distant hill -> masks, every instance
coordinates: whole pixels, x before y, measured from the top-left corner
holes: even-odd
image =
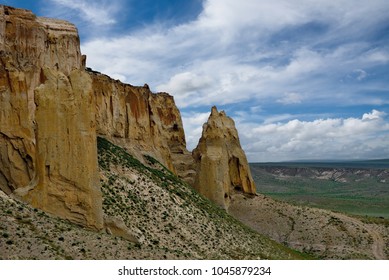
[[[370,161],[330,162],[297,162],[275,163],[258,163],[250,164],[251,172],[256,183],[257,191],[263,194],[292,203],[303,205],[323,208],[355,214],[383,217],[389,218],[389,175],[388,160],[376,160]]]
[[[289,161],[283,162],[260,162],[250,163],[251,165],[262,166],[272,166],[295,167],[312,167],[335,168],[354,168],[377,169],[385,169],[389,168],[389,159],[379,159],[375,160],[354,160],[350,161],[336,160],[325,160],[321,161],[313,160]]]

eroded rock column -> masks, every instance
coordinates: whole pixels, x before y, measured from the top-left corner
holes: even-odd
[[[223,112],[218,112],[214,106],[208,120],[203,126],[203,130],[201,138],[197,147],[193,152],[193,156],[196,167],[196,174],[194,186],[199,192],[223,208],[228,209],[231,193],[233,190],[251,194],[256,194],[256,189],[251,174],[245,153],[241,147],[234,121]]]

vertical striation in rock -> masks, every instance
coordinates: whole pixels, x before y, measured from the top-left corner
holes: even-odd
[[[223,208],[228,209],[231,193],[233,190],[251,194],[256,194],[255,185],[251,175],[246,156],[241,147],[234,121],[226,115],[224,111],[218,112],[216,107],[213,107],[211,114],[207,122],[203,126],[202,136],[198,145],[193,152],[193,156],[196,167],[196,174],[194,186],[199,192]]]
[[[166,93],[153,94],[147,85],[140,87],[125,84],[89,69],[85,72],[86,56],[81,55],[77,28],[66,21],[37,17],[29,11],[0,5],[0,189],[9,194],[16,194],[36,207],[68,219],[74,222],[98,229],[103,228],[102,201],[98,173],[96,139],[97,134],[104,136],[125,148],[140,159],[146,154],[153,156],[173,172],[194,186],[202,193],[223,207],[227,209],[232,188],[247,193],[256,193],[244,153],[241,148],[234,122],[223,113],[214,108],[198,145],[193,154],[187,151],[181,116],[172,96]]]
[[[187,150],[184,130],[180,112],[176,106],[173,97],[166,93],[159,93],[157,94],[153,94],[150,103],[151,112],[152,116],[156,116],[159,131],[162,138],[166,143],[169,150],[170,157],[174,171],[178,176],[193,186],[193,180],[195,172],[194,169],[194,164],[192,154]]]
[[[78,34],[75,26],[65,21],[37,17],[29,11],[0,5],[0,184],[0,188],[9,194],[14,193],[39,208],[81,224],[96,228],[102,228],[101,197],[97,167],[96,134],[93,108],[94,103],[90,78],[83,70]]]
[[[142,159],[142,154],[147,154],[153,156],[173,172],[185,179],[190,172],[189,170],[193,161],[191,155],[187,150],[184,132],[180,113],[175,104],[173,97],[166,93],[152,93],[147,85],[140,87],[122,83],[107,76],[93,71],[88,71],[93,81],[93,89],[96,100],[96,111],[97,133],[108,138],[115,143],[124,147],[140,159]]]

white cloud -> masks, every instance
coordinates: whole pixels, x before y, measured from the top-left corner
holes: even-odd
[[[260,34],[279,29],[289,24],[295,24],[307,21],[307,15],[302,12],[298,5],[291,5],[289,1],[250,1],[220,0],[209,0],[205,1],[203,13],[200,15],[198,25],[205,29],[215,30],[219,33],[217,39],[233,39],[233,37],[241,35],[245,33],[255,33]]]
[[[342,106],[347,113],[347,105],[367,105],[381,106],[389,103],[382,92],[387,91],[387,80],[383,81],[380,73],[389,61],[389,52],[385,43],[369,41],[375,32],[381,28],[389,21],[387,0],[341,0],[337,1],[285,0],[247,0],[243,1],[227,0],[205,0],[203,10],[196,20],[167,28],[156,25],[142,27],[129,33],[113,34],[104,38],[94,37],[82,43],[82,52],[88,55],[88,66],[131,83],[141,85],[148,83],[152,90],[165,91],[174,95],[178,107],[185,110],[183,118],[189,149],[194,148],[201,134],[201,127],[210,113],[199,113],[196,108],[204,106],[251,103],[245,115],[241,106],[236,106],[240,112],[226,112],[233,115],[241,132],[241,137],[251,160],[279,160],[303,158],[343,157],[348,158],[389,154],[388,149],[384,144],[389,134],[383,113],[377,110],[362,114],[360,118],[320,118],[317,114],[308,118],[281,109],[289,105],[301,106],[303,115],[305,106],[320,107],[323,114],[329,114],[334,106]],[[277,106],[277,112],[270,116],[265,115],[270,106]]]
[[[279,161],[305,159],[315,159],[319,160],[330,159],[360,159],[389,157],[389,148],[387,144],[389,139],[389,124],[385,119],[386,113],[378,110],[372,110],[371,112],[363,114],[361,118],[336,118],[318,119],[310,121],[303,121],[296,119],[284,122],[278,122],[293,117],[289,115],[282,115],[272,117],[260,124],[256,123],[251,119],[247,119],[243,111],[234,116],[242,146],[246,153],[250,162],[267,161]],[[182,113],[183,121],[187,139],[187,146],[189,150],[194,149],[197,145],[202,132],[202,125],[208,120],[209,112],[203,113],[192,111]]]
[[[376,63],[380,63],[385,64],[389,62],[389,52],[388,52],[384,50],[379,50],[375,49],[367,54],[365,58],[367,62]]]
[[[206,0],[203,11],[196,20],[166,29],[160,26],[147,26],[134,32],[110,38],[94,39],[82,44],[82,51],[88,55],[88,65],[97,70],[110,75],[115,74],[134,84],[148,83],[152,89],[169,92],[174,95],[178,105],[182,108],[194,106],[231,104],[247,100],[261,101],[265,98],[270,98],[283,104],[324,100],[328,93],[332,92],[331,102],[344,103],[350,102],[354,99],[347,95],[334,94],[333,89],[342,77],[356,69],[363,69],[367,74],[367,68],[383,62],[386,58],[384,50],[377,48],[371,51],[368,43],[355,41],[336,43],[343,37],[347,37],[352,33],[359,34],[387,15],[381,12],[389,5],[386,1],[376,0],[370,2],[345,0],[335,2],[299,0],[292,3],[286,0],[264,1]],[[303,44],[297,41],[305,36],[303,32],[295,34],[297,42],[288,41],[283,44],[279,41],[270,44],[272,37],[284,28],[299,27],[313,22],[317,22],[329,29],[313,41],[308,41]],[[300,99],[295,95],[285,96],[286,92],[304,92],[304,99]],[[336,47],[326,48],[325,44],[334,42]],[[346,88],[348,94],[353,94],[354,87]],[[314,44],[324,44],[324,48],[316,48]],[[358,79],[363,80],[365,77],[361,71]],[[364,90],[359,83],[357,91]]]
[[[210,112],[202,113],[192,111],[190,112],[182,112],[182,117],[183,123],[186,139],[187,145],[187,149],[191,151],[192,150],[196,147],[198,143],[202,133],[202,127],[204,123],[206,123],[208,118],[210,114]]]
[[[192,94],[210,87],[211,85],[211,78],[207,76],[195,73],[189,72],[182,72],[184,73],[179,73],[170,78],[167,84],[164,84],[157,87],[157,90],[162,91],[176,92],[180,92],[187,93],[185,98]]]
[[[277,100],[278,103],[281,103],[285,105],[292,104],[297,104],[301,103],[303,98],[302,97],[300,94],[292,92],[288,93],[285,93],[283,97]]]
[[[363,120],[375,120],[380,119],[387,115],[385,112],[381,112],[377,110],[372,110],[372,112],[371,113],[367,113],[363,114],[362,119]]]
[[[243,124],[239,124],[238,129],[241,136],[244,148],[248,156],[250,161],[275,161],[305,159],[349,159],[380,158],[389,156],[389,147],[386,142],[389,138],[389,124],[385,120],[386,113],[381,111],[373,110],[372,112],[363,114],[362,118],[353,118],[319,119],[311,121],[301,121],[296,119],[283,123],[274,123],[257,125],[253,124],[247,125]]]
[[[113,0],[76,0],[49,0],[54,3],[60,8],[55,12],[59,13],[63,12],[64,8],[77,12],[82,19],[89,22],[93,23],[95,25],[111,25],[116,23],[115,17],[119,9],[119,5],[122,4],[121,1]]]

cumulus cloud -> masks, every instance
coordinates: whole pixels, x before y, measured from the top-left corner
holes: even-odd
[[[249,122],[242,111],[234,117],[239,134],[242,146],[246,153],[250,162],[280,161],[310,159],[320,160],[331,159],[368,159],[388,157],[389,153],[389,124],[385,119],[387,113],[373,109],[371,112],[363,114],[360,118],[335,118],[317,119],[310,121],[304,121],[297,119],[279,122],[292,117],[292,115],[272,116],[267,120],[261,123]],[[195,148],[201,136],[202,126],[208,119],[209,112],[201,113],[190,111],[182,114],[188,149],[191,150]],[[243,118],[238,117],[243,114]]]
[[[253,110],[228,112],[235,117],[242,131],[242,140],[247,148],[251,160],[280,160],[298,158],[341,157],[345,158],[380,155],[379,149],[389,155],[385,143],[388,134],[387,123],[382,111],[388,107],[380,107],[357,118],[321,118],[318,111],[305,119],[288,109],[299,107],[303,113],[305,108],[320,108],[320,114],[329,116],[334,107],[343,107],[346,114],[348,106],[388,106],[387,73],[389,60],[388,37],[384,35],[388,20],[389,1],[383,0],[341,0],[337,1],[285,0],[247,0],[243,1],[227,0],[204,0],[202,11],[196,19],[175,25],[146,25],[129,32],[90,37],[82,43],[82,51],[88,55],[88,66],[132,84],[142,85],[147,82],[153,91],[165,91],[173,94],[180,109],[184,109],[183,118],[190,149],[195,146],[201,133],[201,126],[209,114],[196,111],[204,106],[249,103]],[[70,3],[74,0],[51,0]],[[99,0],[100,7],[104,7],[105,1]],[[276,107],[278,111],[274,113],[269,109]],[[105,22],[110,23],[111,15]],[[254,119],[260,114],[261,120]]]
[[[337,118],[319,119],[311,121],[301,121],[297,119],[291,120],[285,123],[272,123],[256,125],[252,124],[248,125],[243,123],[239,124],[238,128],[243,140],[243,144],[250,161],[277,161],[297,159],[348,159],[381,158],[389,155],[389,148],[387,144],[389,139],[389,125],[385,120],[386,113],[374,110],[372,112],[363,114],[362,118]]]
[[[362,119],[363,120],[374,120],[381,119],[388,114],[384,113],[386,112],[381,112],[377,110],[372,110],[372,112],[371,113],[367,113],[363,114]]]
[[[291,92],[304,92],[304,98],[306,102],[323,99],[332,89],[342,78],[356,69],[363,69],[367,74],[367,68],[386,61],[386,51],[379,47],[372,48],[365,42],[354,41],[339,43],[339,39],[351,33],[362,34],[368,27],[372,28],[384,15],[381,10],[389,5],[380,0],[374,0],[374,4],[361,1],[357,6],[353,1],[344,0],[334,3],[301,0],[291,3],[285,0],[269,1],[258,1],[206,0],[203,9],[196,20],[168,28],[161,28],[154,25],[145,27],[136,31],[111,38],[93,38],[82,44],[82,51],[88,55],[88,65],[105,73],[123,77],[129,82],[135,84],[142,84],[146,82],[155,90],[169,92],[174,95],[180,107],[233,103],[253,99],[260,101],[271,96],[275,101],[286,105],[290,102],[303,102],[295,96],[285,97],[285,89]],[[320,36],[311,41],[300,42],[299,37],[304,35],[300,28],[316,22],[328,29],[319,30]],[[351,101],[354,87],[350,85],[342,90],[343,97],[334,94],[331,99],[341,98],[338,103]],[[273,42],[273,37],[285,28],[289,28],[294,37],[282,41],[282,37]],[[357,78],[362,81],[366,77],[361,71]],[[359,83],[357,91],[361,91],[366,88]],[[376,15],[369,19],[362,12]],[[74,0],[52,0],[69,2]],[[331,48],[325,46],[331,43]]]
[[[192,94],[210,87],[212,82],[210,77],[205,75],[201,75],[196,73],[190,72],[182,72],[184,73],[179,73],[170,78],[167,84],[158,85],[157,90],[163,91],[176,92],[180,92],[187,93],[184,95],[190,95]]]

